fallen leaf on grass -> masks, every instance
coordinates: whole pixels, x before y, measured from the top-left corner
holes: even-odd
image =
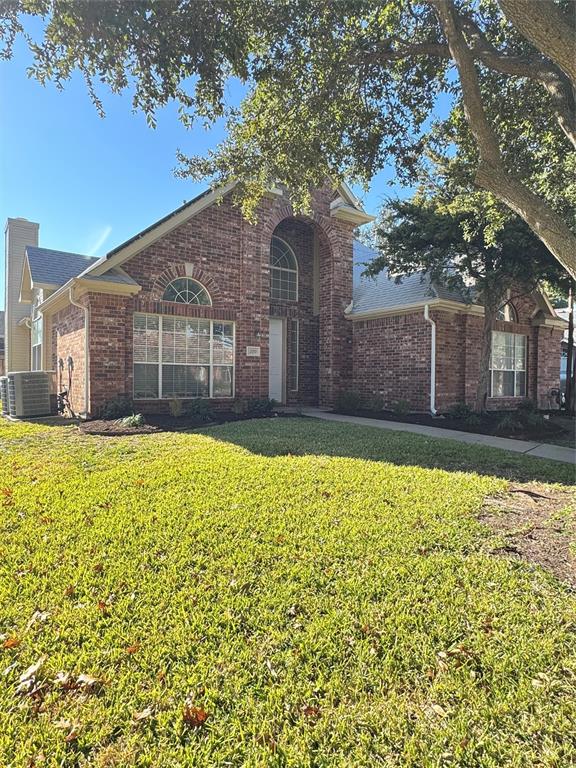
[[[46,656],[42,656],[33,664],[26,669],[19,678],[20,682],[25,682],[31,679],[35,676],[46,660]]]
[[[154,712],[152,707],[149,706],[142,710],[133,714],[132,718],[135,723],[139,723],[146,720],[151,718]]]
[[[86,674],[80,674],[76,680],[76,685],[85,692],[93,692],[102,686],[102,681],[90,675]]]
[[[102,680],[87,674],[83,673],[75,677],[71,673],[64,671],[60,671],[56,675],[52,682],[65,691],[77,691],[88,694],[97,692],[103,685]]]
[[[75,595],[75,590],[76,592],[74,585],[70,585],[65,588],[64,592],[64,596],[67,597],[71,597]]]
[[[435,703],[430,703],[432,704],[427,704],[422,707],[424,713],[430,717],[436,716],[444,718],[448,714],[446,710],[440,705]]]
[[[105,616],[109,615],[109,608],[107,604],[104,600],[99,600],[97,604],[97,606],[100,612]]]
[[[37,621],[42,623],[46,621],[49,616],[49,612],[45,611],[36,610],[33,614],[26,627],[27,632]]]
[[[210,715],[202,708],[185,704],[183,711],[183,721],[186,726],[192,728],[199,728],[203,726]]]
[[[320,708],[316,706],[311,705],[307,705],[303,707],[302,712],[304,716],[311,719],[315,719],[320,717]]]
[[[64,738],[65,743],[72,743],[77,741],[81,727],[79,723],[64,719],[54,722],[54,726],[59,730],[68,731],[68,732]]]
[[[21,641],[20,637],[14,636],[10,636],[5,639],[2,645],[3,649],[11,649],[16,647],[20,645]]]
[[[137,652],[140,648],[141,647],[139,642],[135,642],[134,644],[128,645],[125,649],[126,653],[129,654],[133,654]]]

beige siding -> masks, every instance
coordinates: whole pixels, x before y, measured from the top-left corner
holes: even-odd
[[[20,303],[19,298],[25,251],[26,245],[37,246],[39,224],[18,218],[14,219],[8,218],[5,233],[5,259],[6,271],[5,308],[6,312],[5,319],[6,371],[30,370],[31,364],[30,332],[27,327],[18,326],[19,321],[30,316],[31,310],[30,304]]]

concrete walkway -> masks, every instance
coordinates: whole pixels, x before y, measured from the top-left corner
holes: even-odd
[[[554,445],[473,433],[464,432],[429,426],[331,413],[319,408],[305,408],[300,411],[304,415],[329,421],[349,423],[389,430],[408,432],[428,437],[449,439],[465,443],[488,446],[532,456],[564,462],[576,466],[576,449],[564,447]]]

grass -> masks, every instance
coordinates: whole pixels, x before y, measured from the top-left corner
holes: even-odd
[[[195,767],[229,766],[321,768],[369,766],[419,767],[439,766],[567,766],[576,760],[576,617],[573,595],[544,571],[489,555],[491,535],[475,518],[485,496],[504,490],[508,478],[571,483],[571,466],[406,434],[295,419],[279,419],[226,425],[191,434],[163,434],[109,439],[79,435],[74,428],[0,424],[0,570],[0,629],[5,647],[0,650],[0,766]],[[44,659],[36,674],[25,670]]]

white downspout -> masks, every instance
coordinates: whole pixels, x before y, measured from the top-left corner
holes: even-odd
[[[72,284],[69,289],[69,299],[71,304],[83,310],[84,314],[85,351],[85,357],[84,366],[85,372],[84,389],[85,411],[85,417],[88,417],[89,392],[89,340],[88,336],[89,320],[89,308],[79,303],[74,299]]]
[[[437,411],[435,406],[436,394],[436,322],[430,317],[428,304],[426,304],[424,308],[424,317],[431,327],[431,350],[430,373],[430,410],[432,415],[436,415]]]

